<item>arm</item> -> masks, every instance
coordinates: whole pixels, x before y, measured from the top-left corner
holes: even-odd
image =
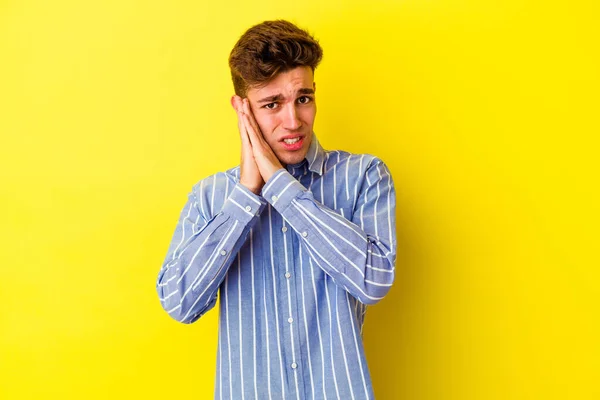
[[[256,165],[265,184],[262,188],[263,197],[271,203],[298,234],[314,262],[346,290],[364,304],[373,304],[382,299],[389,290],[393,281],[396,252],[395,225],[395,194],[392,179],[388,169],[381,160],[373,159],[367,168],[363,185],[350,221],[338,215],[330,209],[316,201],[311,193],[282,167],[273,151],[265,140],[249,108],[248,101],[244,100],[244,123]]]
[[[263,195],[284,218],[298,235],[313,261],[340,285],[364,304],[374,304],[385,296],[393,283],[396,254],[395,215],[395,192],[391,175],[385,164],[379,159],[373,159],[367,169],[364,181],[357,200],[353,215],[346,219],[314,199],[313,194],[309,191],[285,170],[281,169],[272,176],[263,188]]]
[[[204,198],[213,198],[204,194],[205,180],[193,189],[181,214],[166,257],[158,276],[156,287],[161,304],[170,316],[183,323],[192,323],[198,319],[215,305],[218,289],[224,278],[228,269],[251,229],[258,219],[258,215],[267,204],[263,200],[238,183],[223,203],[223,208],[211,217],[212,205],[208,205]]]
[[[212,191],[207,188],[204,180],[190,193],[188,201],[182,212],[164,263],[159,273],[156,287],[162,306],[172,318],[184,323],[192,323],[198,319],[215,305],[218,289],[224,278],[228,269],[266,203],[263,199],[257,196],[264,183],[255,161],[244,121],[242,99],[234,95],[231,100],[232,107],[236,110],[241,143],[240,181],[235,185],[228,198],[224,199],[222,209],[214,215],[214,194],[217,187],[217,175],[214,177]]]

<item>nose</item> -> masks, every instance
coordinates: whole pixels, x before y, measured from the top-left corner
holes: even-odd
[[[288,104],[284,110],[283,121],[283,127],[287,130],[293,131],[299,129],[301,126],[301,121],[299,120],[295,104]]]

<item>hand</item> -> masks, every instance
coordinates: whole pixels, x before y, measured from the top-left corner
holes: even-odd
[[[240,175],[240,183],[254,193],[259,194],[265,182],[262,177],[255,160],[249,137],[247,131],[243,108],[243,102],[240,96],[234,96],[232,99],[232,104],[237,113],[238,119],[238,126],[242,145],[241,148]]]
[[[243,119],[247,134],[249,138],[254,159],[264,183],[268,181],[274,173],[283,167],[281,163],[269,145],[265,140],[261,131],[250,109],[248,99],[243,99]]]

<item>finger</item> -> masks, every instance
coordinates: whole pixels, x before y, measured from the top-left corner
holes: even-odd
[[[253,148],[252,143],[247,132],[246,125],[244,121],[243,116],[240,121],[240,133],[242,144],[242,152],[248,157],[253,157]]]
[[[241,138],[242,138],[243,141],[246,131],[246,130],[243,113],[239,111],[237,112],[238,122],[238,126]]]
[[[243,113],[243,119],[247,134],[248,139],[249,138],[252,148],[255,149],[259,147],[262,144],[260,140],[259,136],[256,131],[252,126],[250,119],[250,118],[247,113]]]
[[[244,142],[247,137],[246,130],[244,123],[243,114],[239,111],[237,111],[238,123],[238,128],[242,142]]]
[[[242,147],[241,152],[247,157],[252,157],[253,153],[252,146],[248,135],[243,113],[238,111],[238,126]]]
[[[263,139],[262,133],[254,117],[249,105],[249,101],[245,98],[243,103],[244,109],[244,113],[247,114],[248,118],[249,124],[254,130],[254,131],[257,135],[259,140],[263,141],[264,137]]]
[[[242,99],[241,97],[236,95],[233,99],[234,107],[237,112],[241,112],[243,109]]]

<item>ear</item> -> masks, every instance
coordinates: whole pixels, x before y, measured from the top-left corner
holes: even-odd
[[[241,97],[237,95],[233,95],[230,100],[232,106],[235,111],[237,112],[237,111],[242,109],[242,101]]]

